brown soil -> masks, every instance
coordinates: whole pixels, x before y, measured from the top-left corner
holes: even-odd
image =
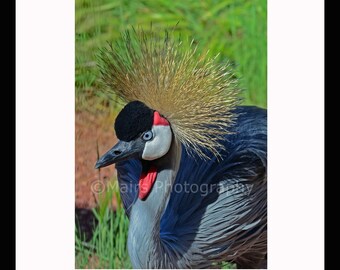
[[[115,179],[116,177],[114,166],[111,166],[101,169],[99,178],[99,172],[94,167],[98,156],[103,154],[115,144],[117,140],[114,134],[113,124],[115,116],[104,114],[90,114],[92,113],[81,111],[83,112],[76,112],[75,119],[75,204],[76,208],[88,209],[95,207],[98,194],[92,191],[97,182],[103,183],[111,179]]]

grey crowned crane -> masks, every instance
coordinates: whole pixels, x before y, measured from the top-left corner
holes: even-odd
[[[119,142],[96,162],[96,169],[116,163],[121,195],[126,213],[129,218],[128,251],[134,268],[216,268],[226,261],[236,263],[238,268],[266,268],[267,244],[267,117],[266,110],[250,106],[240,106],[239,89],[230,67],[216,63],[216,59],[198,53],[192,42],[186,50],[182,43],[166,34],[162,40],[154,33],[145,33],[142,29],[124,33],[120,42],[103,50],[101,54],[100,65],[103,80],[113,93],[127,103],[118,115],[114,126]]]

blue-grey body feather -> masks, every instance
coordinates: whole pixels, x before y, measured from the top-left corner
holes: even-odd
[[[212,262],[231,261],[236,262],[239,267],[250,268],[259,267],[260,263],[265,259],[267,250],[267,160],[267,121],[266,110],[255,107],[241,106],[234,111],[238,116],[234,124],[229,130],[231,134],[227,135],[222,143],[226,148],[221,153],[221,160],[208,153],[210,160],[203,160],[196,156],[189,155],[184,149],[182,152],[181,161],[168,203],[161,218],[160,229],[160,235],[162,243],[171,256],[176,259],[175,267],[188,268],[196,268],[213,267]],[[138,182],[142,168],[140,161],[136,160],[129,160],[116,164],[123,203],[128,217],[132,207],[138,196]]]

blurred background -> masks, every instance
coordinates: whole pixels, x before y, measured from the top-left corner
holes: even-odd
[[[96,59],[100,48],[106,46],[107,42],[113,42],[119,38],[122,31],[138,26],[148,29],[151,22],[155,31],[172,28],[178,23],[175,29],[184,38],[194,39],[201,51],[208,51],[211,56],[218,54],[218,62],[231,62],[240,81],[240,85],[243,90],[244,104],[267,107],[267,5],[266,0],[208,0],[202,1],[192,0],[182,1],[172,0],[144,1],[118,0],[76,0],[75,44],[76,48],[75,71],[76,121],[75,141],[76,145],[76,203],[76,268],[131,268],[126,248],[128,221],[122,208],[116,181],[116,176],[113,165],[98,172],[93,168],[98,157],[111,147],[116,141],[113,128],[114,119],[120,108],[116,103],[115,97],[107,96],[100,82]],[[226,264],[224,268],[229,269],[234,265]]]

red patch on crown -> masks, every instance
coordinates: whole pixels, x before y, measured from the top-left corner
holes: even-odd
[[[152,166],[147,173],[142,172],[139,182],[139,193],[138,197],[142,200],[144,200],[149,194],[156,179],[157,175],[157,168]]]
[[[153,125],[168,126],[170,125],[168,121],[164,118],[161,116],[160,115],[157,111],[154,111],[154,114]]]

